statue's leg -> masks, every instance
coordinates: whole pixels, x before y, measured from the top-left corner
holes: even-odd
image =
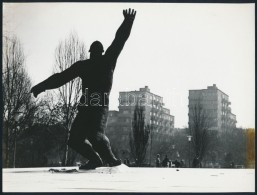
[[[104,133],[104,128],[105,130],[108,114],[108,108],[101,108],[100,107],[93,109],[90,113],[90,117],[92,117],[92,119],[90,125],[90,129],[88,132],[88,139],[92,145],[93,149],[98,153],[105,162],[109,164],[109,166],[113,166],[120,165],[121,161],[117,159],[116,158],[111,149],[110,142],[106,135]]]
[[[92,143],[94,150],[97,151],[104,161],[108,163],[110,167],[111,166],[116,166],[121,164],[121,162],[120,160],[116,158],[111,149],[110,143],[109,140],[105,134],[101,132],[97,132],[95,136],[90,140]]]
[[[68,142],[68,146],[72,148],[74,150],[81,155],[86,158],[97,166],[102,166],[102,160],[98,153],[93,149],[91,144],[84,140],[82,141],[78,139],[76,139],[71,138]]]
[[[70,147],[78,153],[82,155],[82,156],[86,158],[96,167],[102,166],[103,163],[101,158],[98,153],[94,150],[91,144],[86,138],[85,128],[83,125],[83,116],[82,118],[80,114],[78,114],[74,121],[74,122],[70,131],[70,134],[68,142],[68,146]]]

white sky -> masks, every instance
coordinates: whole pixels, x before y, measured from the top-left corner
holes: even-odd
[[[203,89],[213,84],[230,96],[232,112],[237,115],[238,127],[255,127],[255,19],[255,4],[201,4],[129,3],[3,3],[3,25],[5,33],[16,34],[22,42],[26,56],[26,65],[34,85],[49,77],[52,73],[54,61],[54,52],[59,42],[64,39],[72,32],[76,32],[81,40],[83,40],[88,48],[93,41],[98,40],[102,42],[105,49],[110,45],[118,28],[123,20],[122,9],[133,8],[137,10],[137,15],[129,38],[119,58],[114,75],[113,87],[110,98],[110,109],[117,110],[119,91],[137,90],[147,84],[153,93],[164,97],[165,106],[171,110],[171,114],[175,116],[175,127],[185,127],[188,122],[188,89]]]

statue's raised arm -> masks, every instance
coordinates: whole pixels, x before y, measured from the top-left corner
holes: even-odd
[[[123,10],[124,20],[119,28],[116,33],[115,38],[111,45],[110,46],[106,51],[105,55],[110,59],[113,60],[117,60],[118,57],[120,53],[123,48],[125,43],[127,40],[130,34],[133,23],[136,15],[136,11],[133,9],[126,9],[128,10]]]

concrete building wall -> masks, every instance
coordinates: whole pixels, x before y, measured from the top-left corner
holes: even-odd
[[[231,107],[230,109],[231,102],[229,102],[229,96],[217,88],[218,87],[214,84],[213,86],[208,86],[207,89],[195,90],[189,90],[189,126],[192,121],[193,110],[193,106],[197,104],[198,103],[200,103],[207,114],[211,123],[211,127],[210,130],[223,130],[236,127],[236,117],[235,115],[231,113]]]
[[[155,94],[151,93],[149,88],[146,86],[143,88],[141,88],[137,91],[132,91],[120,92],[119,101],[119,111],[110,111],[109,113],[108,122],[106,130],[107,135],[111,141],[112,145],[119,150],[119,156],[122,158],[127,158],[129,155],[130,146],[129,145],[129,136],[132,131],[132,123],[134,115],[134,110],[137,103],[144,107],[145,119],[146,124],[150,125],[151,131],[153,131],[153,137],[154,143],[161,142],[169,141],[172,135],[172,131],[174,128],[174,116],[170,115],[170,110],[164,107],[163,98]],[[148,148],[147,155],[148,163],[151,156]],[[149,144],[152,143],[151,135],[149,139]]]

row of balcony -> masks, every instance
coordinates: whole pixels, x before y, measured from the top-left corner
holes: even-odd
[[[134,99],[135,101],[130,100],[122,98],[123,99],[118,98],[119,102],[120,102],[119,106],[136,106],[137,102],[143,106],[154,106],[152,105],[159,106],[164,106],[165,104],[163,102],[155,100],[148,100],[145,98],[141,99],[141,101],[137,101]]]
[[[222,107],[221,109],[222,111],[231,112],[231,108],[229,107]]]
[[[221,118],[223,120],[230,120],[235,121],[237,120],[229,117],[231,116],[227,115],[222,115]]]
[[[231,102],[225,99],[222,99],[221,101],[222,103],[230,105],[231,103]]]

